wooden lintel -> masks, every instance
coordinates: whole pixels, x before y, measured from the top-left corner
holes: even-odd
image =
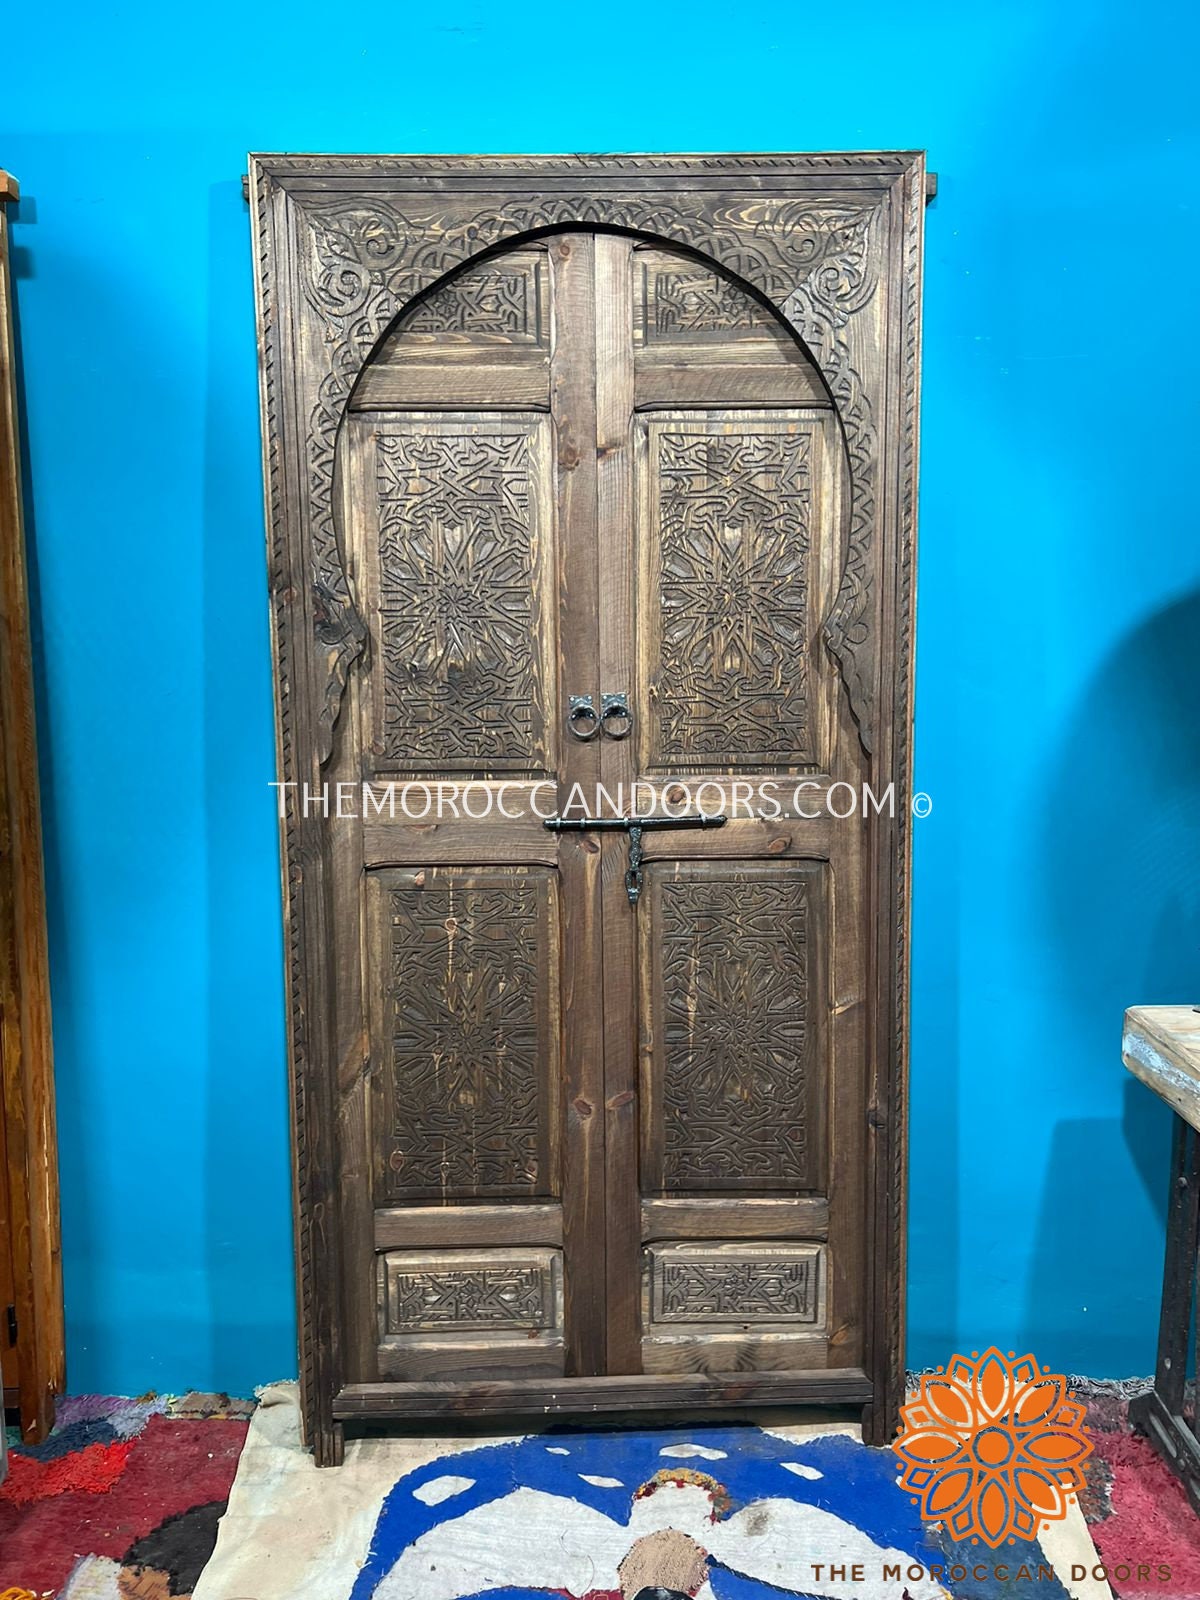
[[[933,171],[927,171],[925,178],[925,196],[927,204],[936,197],[938,190],[938,173]],[[250,196],[250,182],[248,173],[241,176],[241,184],[243,199],[248,201]],[[2,174],[3,178],[7,179],[14,184],[14,192],[10,198],[16,198],[15,187],[15,180],[11,180],[8,174]]]
[[[20,192],[18,180],[7,170],[0,169],[0,202],[15,202],[19,200]]]

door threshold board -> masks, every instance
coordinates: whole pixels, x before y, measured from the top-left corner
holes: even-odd
[[[873,1385],[865,1372],[857,1368],[704,1374],[644,1374],[567,1378],[535,1378],[474,1382],[387,1382],[345,1385],[332,1400],[335,1419],[405,1417],[422,1418],[500,1414],[574,1414],[652,1410],[683,1406],[700,1408],[805,1405],[865,1405],[873,1399]]]

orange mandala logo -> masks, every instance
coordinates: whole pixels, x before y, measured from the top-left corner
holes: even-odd
[[[916,1397],[901,1408],[902,1427],[893,1447],[902,1464],[900,1483],[917,1500],[922,1520],[944,1522],[955,1539],[980,1539],[993,1548],[1012,1538],[1032,1538],[1040,1524],[1065,1518],[1071,1497],[1083,1485],[1082,1464],[1093,1450],[1082,1429],[1085,1408],[1068,1392],[1065,1377],[1040,1371],[1031,1354],[1014,1361],[993,1347],[972,1360],[956,1355],[945,1371],[921,1379]]]

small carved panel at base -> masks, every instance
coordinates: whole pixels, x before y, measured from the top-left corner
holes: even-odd
[[[644,1318],[647,1327],[675,1327],[681,1332],[698,1326],[723,1325],[750,1328],[778,1327],[797,1332],[822,1330],[825,1320],[824,1246],[738,1243],[718,1244],[666,1244],[644,1250]]]
[[[430,1333],[544,1331],[562,1328],[561,1251],[492,1250],[480,1251],[387,1253],[380,1258],[380,1336]]]
[[[395,1379],[481,1379],[563,1373],[565,1356],[562,1251],[555,1249],[487,1248],[446,1251],[389,1252],[378,1257],[377,1278],[379,1342],[377,1356],[380,1376]]]

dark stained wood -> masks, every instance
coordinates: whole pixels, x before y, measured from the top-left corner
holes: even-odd
[[[490,408],[499,405],[506,409],[520,408],[548,410],[549,358],[536,365],[489,366],[480,364],[465,370],[448,393],[445,366],[438,364],[368,368],[353,397],[352,406],[355,411],[384,412],[400,409],[437,411]]]
[[[603,1033],[603,941],[599,915],[603,857],[595,837],[579,834],[561,836],[560,871],[564,910],[562,950],[565,1148],[564,1188],[567,1372],[571,1377],[590,1377],[605,1371],[605,1085],[603,1052],[596,1046]],[[559,670],[559,724],[572,695],[595,691],[599,665],[596,620],[599,604],[597,469],[596,241],[592,235],[564,235],[551,243],[550,254],[555,330],[552,369],[552,405],[557,444],[557,500],[561,531],[560,583],[562,642]],[[580,741],[563,732],[558,810],[565,810],[575,785],[592,792],[601,774],[599,741]]]
[[[339,1161],[334,1120],[333,949],[327,896],[332,850],[321,815],[288,803],[280,814],[282,885],[286,964],[300,1376],[305,1440],[320,1465],[341,1464],[345,1434],[331,1411],[343,1368]],[[272,632],[278,780],[318,795],[333,739],[328,677],[344,689],[346,658],[364,638],[356,612],[332,617],[325,591],[314,582],[311,553],[289,528],[297,512],[297,488],[283,464],[304,451],[302,427],[284,364],[292,359],[289,294],[273,281],[267,262],[289,251],[289,218],[284,197],[260,185],[254,200],[260,244],[257,305]],[[316,617],[324,619],[325,637],[318,639]],[[332,475],[327,486],[332,516]]]
[[[731,1207],[726,1199],[709,1197],[668,1198],[659,1196],[644,1198],[641,1203],[642,1239],[646,1242],[663,1239],[768,1239],[825,1240],[829,1230],[829,1201],[823,1196],[740,1197],[736,1206]]]
[[[902,1389],[908,805],[922,158],[898,155],[475,158],[263,157],[252,160],[282,779],[299,785],[457,784],[489,808],[431,818],[392,808],[284,820],[305,1419],[320,1463],[338,1459],[341,1418],[728,1404],[730,1386],[817,1402],[835,1375],[876,1443],[891,1433]],[[722,830],[648,833],[641,905],[628,904],[623,833],[548,834],[541,817],[600,784],[626,808],[635,779],[654,781],[679,810],[678,784],[732,787],[732,818]],[[571,696],[630,695],[633,736],[579,741],[567,729]],[[741,816],[736,792],[769,780],[811,814]],[[834,794],[894,783],[894,814],[830,815]]]
[[[894,782],[901,801],[893,816],[880,816],[870,827],[865,868],[866,912],[874,943],[869,971],[878,975],[864,1037],[870,1070],[865,1111],[868,1129],[864,1234],[869,1242],[865,1320],[871,1336],[867,1364],[876,1392],[864,1415],[864,1436],[870,1444],[887,1444],[894,1436],[904,1395],[904,1349],[907,1246],[907,1134],[910,799],[912,792],[912,632],[914,627],[920,320],[925,162],[914,163],[893,192],[887,212],[887,257],[893,264],[886,329],[878,306],[872,365],[888,403],[875,438],[894,442],[898,464],[894,475],[879,471],[880,492],[885,494],[876,551],[878,632],[873,653],[881,682],[891,681],[890,714],[865,729],[851,688],[850,703],[872,772]],[[852,538],[858,509],[852,500],[850,516]],[[884,677],[887,663],[895,664],[893,677]]]
[[[0,778],[0,1250],[0,1371],[5,1389],[15,1390],[23,1439],[36,1443],[54,1423],[54,1397],[66,1388],[58,1176],[45,900],[20,459],[16,353],[8,212],[0,203]],[[0,172],[0,201],[16,201],[19,189],[10,174]],[[17,1332],[15,1347],[8,1345],[8,1306],[12,1306]]]
[[[443,1418],[483,1415],[588,1414],[684,1407],[723,1408],[800,1405],[826,1406],[861,1405],[871,1398],[872,1385],[859,1368],[721,1374],[638,1374],[560,1381],[533,1379],[477,1383],[346,1385],[334,1399],[334,1413],[340,1418]]]
[[[623,883],[629,849],[624,834],[599,834],[603,856],[603,1039],[606,1140],[606,1372],[635,1373],[640,1369],[640,1325],[637,1258],[640,1241],[637,1157],[638,1098],[637,1085],[636,943],[638,927]],[[596,289],[597,412],[599,600],[599,693],[631,692],[635,632],[633,439],[631,429],[635,386],[634,353],[629,330],[635,318],[633,249],[628,238],[597,238]],[[601,782],[609,795],[628,794],[637,772],[635,738],[616,740],[600,737]]]
[[[560,1204],[521,1204],[418,1206],[380,1208],[374,1212],[374,1250],[432,1248],[493,1245],[563,1245],[562,1209]]]
[[[763,367],[752,362],[690,365],[685,352],[674,353],[671,360],[644,360],[638,363],[636,396],[639,411],[678,410],[682,404],[692,407],[747,405],[755,409],[807,407],[827,409],[830,403],[827,393],[805,368],[798,372],[784,368]]]

